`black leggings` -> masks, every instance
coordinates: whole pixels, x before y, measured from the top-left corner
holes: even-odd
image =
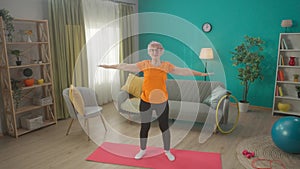
[[[165,102],[161,104],[153,104],[146,102],[141,99],[140,105],[141,121],[140,140],[140,148],[145,151],[147,143],[148,133],[149,132],[152,119],[152,112],[154,109],[158,118],[159,126],[162,133],[164,146],[165,151],[170,149],[170,134],[168,121],[169,113],[169,106],[168,101]]]

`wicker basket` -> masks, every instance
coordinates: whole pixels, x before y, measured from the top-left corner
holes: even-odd
[[[52,99],[49,95],[48,97],[40,98],[35,98],[33,99],[33,103],[34,105],[43,106],[47,105],[52,104]]]
[[[21,124],[22,128],[29,129],[27,130],[32,130],[42,127],[43,123],[43,117],[40,115],[35,115],[29,114],[31,115],[28,115],[20,117],[21,121]]]

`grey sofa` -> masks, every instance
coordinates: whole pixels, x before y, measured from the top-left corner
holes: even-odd
[[[197,122],[204,122],[209,112],[210,108],[215,110],[218,102],[221,97],[225,95],[224,93],[218,97],[211,92],[218,88],[221,88],[225,90],[227,94],[231,94],[225,88],[223,83],[214,81],[201,81],[185,80],[181,80],[167,79],[167,88],[169,95],[169,102],[170,108],[169,118],[176,120],[181,120]],[[121,90],[118,95],[117,103],[119,112],[126,117],[133,121],[139,121],[139,98],[136,98],[129,94],[128,92]],[[223,119],[223,123],[227,123],[229,104],[229,99],[227,96],[226,99],[220,104],[219,109],[222,114]],[[208,103],[212,97],[215,97],[215,103]]]

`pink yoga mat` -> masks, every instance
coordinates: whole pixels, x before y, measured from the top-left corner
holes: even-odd
[[[163,152],[163,148],[151,147],[147,147],[147,151],[145,155],[142,159],[138,160],[133,159],[135,155],[139,150],[139,146],[127,144],[112,143],[108,142],[104,142],[101,146],[96,149],[86,160],[90,161],[122,165],[140,167],[158,169],[222,169],[221,159],[221,155],[219,153],[203,152],[185,150],[171,149],[171,151],[176,157],[175,161],[169,161]]]

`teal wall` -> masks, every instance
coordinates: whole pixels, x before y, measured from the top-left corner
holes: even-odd
[[[292,32],[300,32],[300,27],[298,26],[300,19],[299,11],[300,7],[300,0],[254,0],[250,1],[238,0],[228,0],[224,1],[216,0],[205,1],[201,0],[139,0],[139,13],[154,12],[169,14],[185,20],[193,25],[198,29],[201,29],[202,23],[209,22],[214,26],[210,33],[204,33],[212,44],[220,60],[215,60],[211,64],[215,63],[216,61],[221,63],[223,67],[223,72],[226,78],[226,86],[238,99],[242,99],[242,87],[237,77],[237,68],[232,66],[231,56],[230,52],[243,41],[245,35],[260,37],[266,42],[264,53],[265,59],[262,64],[264,79],[255,81],[250,87],[248,99],[252,105],[267,107],[272,107],[273,101],[273,94],[276,70],[277,50],[279,34],[285,30],[280,25],[282,19],[293,19],[294,26],[287,31]],[[149,42],[155,40],[162,42],[166,50],[171,52],[165,54],[167,55],[180,56],[179,66],[186,65],[191,68],[196,70],[203,71],[203,63],[200,62],[198,56],[200,49],[210,43],[203,39],[201,34],[194,33],[182,25],[176,26],[172,25],[172,19],[162,22],[168,24],[163,24],[155,21],[161,18],[152,18],[148,20],[140,16],[140,43],[140,49],[146,49]],[[154,30],[151,34],[151,30],[157,27],[164,27],[171,32],[179,32],[181,38],[186,39],[182,41],[164,34],[158,34]],[[222,72],[218,72],[212,80],[218,80],[218,75]],[[142,51],[140,56],[145,57],[147,53]],[[209,65],[213,71],[216,65]],[[165,59],[173,62],[172,58]],[[204,41],[205,45],[200,41]]]

